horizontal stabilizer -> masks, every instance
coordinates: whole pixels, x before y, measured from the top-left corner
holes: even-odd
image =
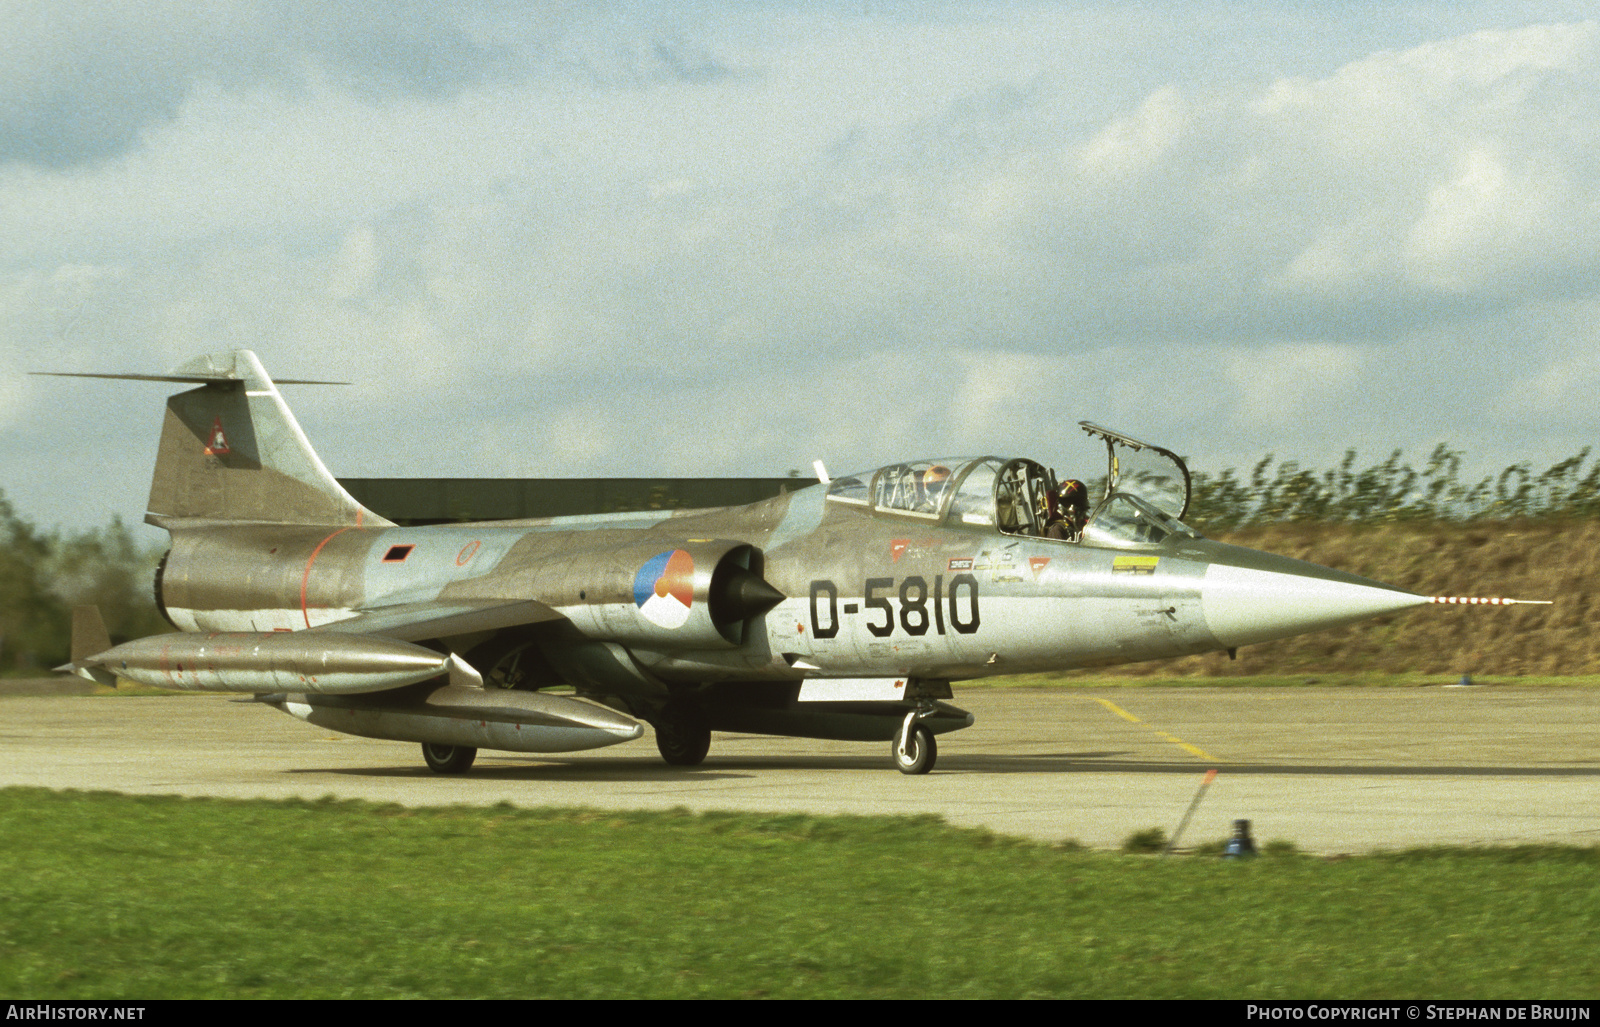
[[[161,382],[188,384],[208,384],[245,381],[243,377],[234,374],[194,375],[169,374],[163,375],[124,373],[58,372],[29,372],[36,376],[49,376]],[[274,384],[333,385],[349,385],[353,383],[335,381],[276,378]]]
[[[258,374],[259,367],[253,354],[245,357],[250,351],[235,350],[231,352],[199,356],[164,374],[85,372],[31,372],[36,375],[198,384],[245,382]],[[301,379],[275,379],[275,384],[349,385],[343,382]]]

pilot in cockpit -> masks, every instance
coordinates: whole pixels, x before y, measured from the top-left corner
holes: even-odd
[[[1047,494],[1048,509],[1044,534],[1049,538],[1078,541],[1087,520],[1087,489],[1079,479],[1067,479],[1055,490]]]
[[[949,481],[951,473],[950,469],[942,465],[935,464],[922,472],[916,479],[917,509],[930,512],[938,511],[943,492]]]

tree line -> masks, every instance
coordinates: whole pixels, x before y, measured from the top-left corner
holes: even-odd
[[[1600,516],[1600,461],[1590,461],[1590,447],[1539,472],[1525,461],[1474,482],[1461,478],[1463,453],[1442,444],[1434,449],[1420,472],[1402,461],[1402,450],[1396,449],[1384,461],[1357,470],[1357,451],[1348,449],[1337,467],[1319,471],[1267,455],[1245,475],[1231,468],[1216,474],[1194,473],[1188,522],[1201,530],[1222,531],[1263,524],[1304,521],[1367,524],[1404,520],[1452,522],[1538,518],[1589,518]]]
[[[1455,522],[1536,518],[1600,518],[1600,461],[1591,461],[1589,448],[1540,472],[1523,462],[1474,482],[1461,478],[1463,453],[1440,444],[1419,471],[1405,463],[1398,448],[1380,463],[1358,469],[1356,451],[1349,449],[1336,467],[1318,471],[1268,455],[1247,471],[1194,472],[1188,522],[1204,532],[1222,532],[1261,524],[1303,521],[1366,524],[1401,520]],[[119,518],[106,527],[77,532],[41,531],[20,516],[0,492],[0,673],[41,673],[69,659],[71,609],[78,605],[98,605],[113,639],[120,641],[171,630],[154,607],[152,584],[163,546],[140,547]]]
[[[153,601],[153,575],[164,547],[140,547],[119,517],[106,527],[74,533],[43,532],[17,514],[11,503],[0,493],[0,672],[40,675],[70,658],[71,611],[75,605],[98,605],[113,639],[124,640],[172,630],[158,614]]]

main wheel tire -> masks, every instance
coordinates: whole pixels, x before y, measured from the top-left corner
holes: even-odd
[[[436,773],[447,774],[464,773],[473,763],[478,751],[476,747],[456,746],[422,742],[423,757],[428,767]]]
[[[937,748],[933,733],[925,726],[918,724],[913,727],[911,738],[903,756],[901,750],[902,730],[896,732],[896,736],[892,743],[891,753],[896,767],[901,773],[909,775],[927,774],[934,766],[937,756]]]
[[[664,761],[673,766],[696,766],[703,762],[709,750],[711,733],[706,717],[698,705],[689,702],[675,701],[667,704],[653,722],[658,749]]]

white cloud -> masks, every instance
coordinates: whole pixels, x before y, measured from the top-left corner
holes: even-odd
[[[1447,292],[1524,283],[1531,275],[1566,270],[1597,255],[1593,243],[1579,244],[1573,226],[1599,227],[1593,196],[1600,185],[1600,168],[1590,143],[1598,126],[1593,113],[1600,95],[1600,26],[1589,22],[1474,34],[1399,52],[1384,52],[1352,64],[1323,80],[1280,80],[1254,105],[1257,162],[1279,170],[1273,177],[1288,187],[1281,198],[1299,201],[1312,218],[1285,217],[1282,226],[1303,222],[1311,240],[1272,281],[1286,290],[1306,289],[1325,293],[1410,288]]]
[[[1502,413],[1518,420],[1553,421],[1589,427],[1593,424],[1596,396],[1600,396],[1600,338],[1589,338],[1579,350],[1558,356],[1551,363],[1515,381],[1507,390],[1499,405]]]
[[[370,287],[378,267],[378,246],[375,233],[370,226],[362,226],[351,231],[344,238],[329,270],[326,291],[335,299],[348,300],[364,294]]]
[[[1189,128],[1185,100],[1175,87],[1168,86],[1150,95],[1133,114],[1116,119],[1078,150],[1076,163],[1081,172],[1092,180],[1115,182],[1146,172],[1167,155]]]
[[[1083,416],[1155,438],[1191,439],[1203,458],[1296,445],[1307,455],[1435,438],[1443,411],[1471,410],[1478,439],[1505,423],[1494,369],[1516,364],[1529,393],[1566,406],[1571,432],[1600,424],[1577,400],[1593,374],[1563,327],[1535,354],[1520,345],[1530,325],[1559,322],[1600,288],[1600,58],[1592,22],[1449,34],[1412,46],[1371,53],[1358,32],[1311,42],[1319,25],[1166,12],[1151,21],[1100,7],[949,8],[865,18],[853,7],[713,13],[668,6],[628,14],[574,7],[545,24],[513,7],[412,5],[387,37],[344,15],[319,42],[241,4],[151,6],[148,21],[126,60],[183,89],[176,100],[130,99],[138,140],[95,160],[66,138],[56,159],[0,166],[0,357],[17,367],[166,368],[198,352],[250,345],[275,373],[353,379],[359,387],[290,397],[330,431],[318,442],[339,474],[777,473],[823,455],[836,470],[917,454],[1070,450]],[[49,401],[26,387],[2,449],[46,493]],[[31,58],[0,72],[0,98],[39,111],[55,64]],[[69,39],[99,69],[116,25],[97,15]],[[1200,22],[1232,57],[1224,69],[1194,39]],[[434,23],[450,28],[437,54],[417,53]],[[78,98],[94,87],[61,78]]]
[[[1346,345],[1297,343],[1234,352],[1226,357],[1227,374],[1240,396],[1233,415],[1242,426],[1256,431],[1276,428],[1316,415],[1339,401],[1342,392],[1355,384],[1366,360],[1362,351]]]
[[[8,0],[3,11],[6,32],[0,35],[0,165],[12,161],[56,170],[107,160],[136,147],[145,132],[173,119],[198,81],[244,90],[264,84],[293,91],[307,76],[331,78],[353,91],[375,99],[407,94],[448,95],[460,87],[496,76],[514,63],[507,49],[486,44],[473,29],[475,20],[499,4],[382,3],[375,0],[351,0],[333,5],[297,0],[209,0],[199,5],[183,0],[145,0],[133,5],[81,0]]]

